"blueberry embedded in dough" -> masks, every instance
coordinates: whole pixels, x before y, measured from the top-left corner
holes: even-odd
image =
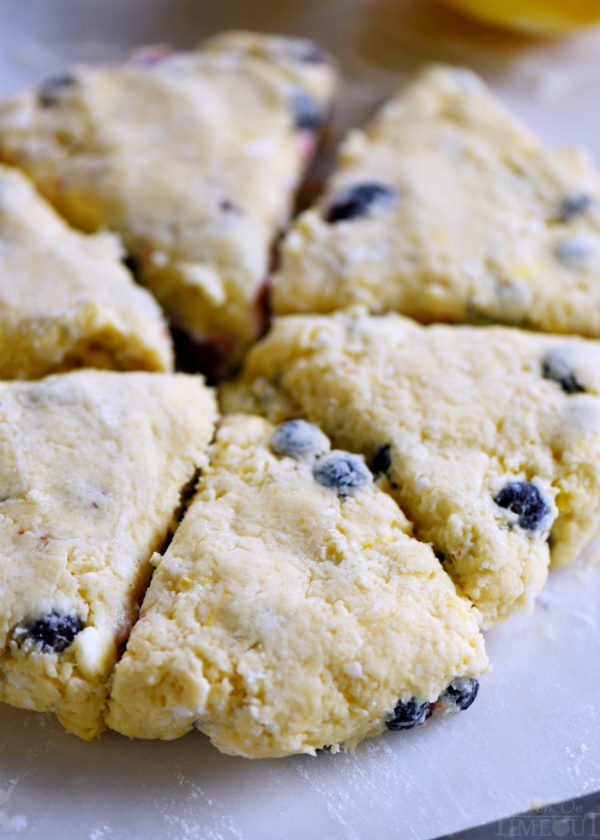
[[[479,688],[479,680],[469,677],[462,677],[453,680],[439,698],[436,704],[436,709],[446,714],[456,713],[468,709],[473,703],[478,696]]]
[[[369,466],[373,474],[376,476],[383,474],[387,476],[392,465],[391,444],[387,443],[379,447],[374,453]]]
[[[563,391],[568,394],[582,393],[586,390],[582,384],[578,381],[576,376],[561,351],[551,351],[545,357],[542,362],[542,370],[544,378],[555,382],[560,385]]]
[[[29,641],[38,649],[45,653],[61,653],[69,647],[75,638],[84,628],[84,622],[77,616],[53,610],[46,615],[31,622],[24,627],[15,631],[16,638],[23,642]]]
[[[331,63],[331,58],[321,47],[311,40],[298,38],[299,39],[288,39],[285,48],[286,55],[302,63],[309,64],[322,64]]]
[[[407,701],[399,701],[395,707],[392,716],[384,722],[386,726],[390,731],[398,731],[412,728],[424,725],[432,714],[434,709],[434,704],[426,701],[422,702],[414,698]]]
[[[51,77],[44,82],[38,91],[38,102],[41,107],[46,108],[52,107],[58,103],[69,90],[73,88],[77,81],[75,76],[71,74],[63,74],[63,75]]]
[[[599,241],[592,237],[579,237],[568,239],[558,243],[555,250],[556,259],[563,265],[568,268],[574,270],[582,270],[586,268],[594,251],[598,251]]]
[[[547,528],[552,511],[551,507],[536,484],[526,481],[513,481],[506,484],[494,498],[495,503],[500,507],[509,511],[517,516],[517,523],[524,531],[540,531]]]
[[[294,125],[297,130],[302,131],[317,132],[320,128],[323,122],[323,113],[320,107],[315,101],[307,92],[300,88],[296,88],[292,93],[291,98],[291,105],[294,118]]]
[[[581,193],[575,193],[564,198],[560,204],[557,219],[559,222],[566,223],[577,217],[582,215],[588,211],[592,204],[592,199],[589,194]]]
[[[140,259],[132,254],[127,254],[122,257],[122,263],[128,270],[132,275],[136,279],[140,272]]]
[[[349,453],[338,451],[333,451],[319,460],[313,468],[313,476],[318,483],[327,488],[336,490],[338,495],[343,498],[351,495],[372,482],[372,476],[361,457]]]
[[[374,182],[368,182],[349,188],[330,204],[325,213],[326,221],[333,224],[342,221],[366,217],[370,215],[374,210],[382,209],[390,205],[394,199],[394,192],[386,185]]]
[[[330,442],[328,438],[317,426],[302,419],[294,419],[280,424],[273,432],[270,439],[270,446],[273,452],[278,455],[291,457],[297,460],[308,460],[326,453],[330,448]]]

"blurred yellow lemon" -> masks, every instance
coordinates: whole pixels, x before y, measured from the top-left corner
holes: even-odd
[[[486,22],[537,35],[550,35],[559,34],[600,21],[600,0],[497,0],[443,0],[446,4],[465,12]]]

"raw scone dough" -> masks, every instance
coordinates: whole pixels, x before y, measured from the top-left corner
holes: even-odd
[[[469,71],[435,66],[426,70],[403,94],[387,103],[366,129],[352,131],[342,147],[338,167],[317,207],[300,216],[283,244],[281,271],[275,280],[273,302],[276,313],[331,312],[357,303],[376,313],[395,310],[422,321],[497,322],[553,332],[600,336],[600,178],[587,157],[579,150],[547,150],[492,97],[482,82]]]
[[[71,230],[36,192],[30,182],[17,170],[0,166],[0,378],[38,378],[48,373],[82,366],[165,371],[172,367],[172,353],[169,333],[158,306],[147,291],[135,285],[120,259],[120,249],[114,237],[106,234],[86,236]]]
[[[173,323],[198,341],[209,340],[234,356],[262,325],[262,303],[273,241],[287,220],[296,186],[310,157],[333,94],[336,73],[329,59],[310,41],[229,32],[208,41],[197,52],[179,53],[150,49],[136,53],[129,62],[111,66],[77,66],[66,75],[0,103],[0,158],[25,169],[58,210],[75,226],[90,232],[105,227],[118,232],[136,263],[139,279],[154,292]]]
[[[54,712],[67,729],[88,740],[102,732],[107,679],[131,626],[150,573],[149,557],[162,546],[173,524],[183,490],[204,461],[215,418],[214,397],[197,376],[87,371],[52,376],[35,383],[2,383],[0,391],[0,700],[23,708]]]
[[[503,327],[422,327],[397,315],[338,314],[331,316],[291,316],[279,319],[268,336],[250,351],[240,383],[223,390],[225,411],[245,410],[264,414],[273,420],[302,415],[322,426],[336,445],[364,453],[375,472],[387,476],[387,486],[413,523],[418,538],[432,543],[448,572],[480,609],[489,625],[532,600],[545,581],[550,555],[556,564],[570,562],[596,533],[600,519],[600,344],[589,340],[540,335]]]
[[[227,417],[220,430],[198,492],[165,555],[156,559],[158,566],[124,656],[116,668],[108,715],[108,725],[129,736],[168,739],[178,737],[196,725],[223,752],[251,757],[270,757],[313,752],[322,746],[351,745],[386,728],[401,729],[422,721],[429,706],[455,677],[473,677],[487,667],[476,611],[458,594],[429,547],[411,538],[409,524],[395,503],[375,485],[362,457],[329,451],[329,440],[315,426],[283,434],[259,417]]]

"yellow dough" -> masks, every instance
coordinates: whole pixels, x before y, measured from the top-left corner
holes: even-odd
[[[70,229],[35,191],[29,181],[16,170],[0,166],[0,378],[37,378],[48,373],[82,366],[165,371],[172,367],[172,353],[169,333],[158,306],[147,291],[135,285],[120,259],[121,252],[116,240],[110,235],[85,236]]]
[[[296,187],[313,150],[321,123],[325,121],[337,76],[330,60],[309,41],[230,32],[210,40],[194,53],[169,53],[151,49],[137,53],[129,62],[110,66],[76,66],[69,74],[0,102],[0,158],[25,169],[48,198],[73,225],[89,232],[106,227],[119,233],[137,265],[138,278],[154,292],[173,324],[198,341],[210,341],[234,357],[262,326],[261,303],[275,237],[287,220]]]
[[[0,700],[24,708],[56,713],[65,728],[88,740],[102,732],[107,679],[137,613],[137,606],[150,575],[150,556],[164,544],[181,500],[181,493],[204,461],[215,418],[214,396],[196,376],[88,371],[52,376],[35,383],[2,383],[0,394]]]
[[[411,520],[418,538],[432,543],[447,571],[481,610],[488,625],[508,615],[519,605],[528,605],[545,581],[550,555],[556,564],[570,562],[595,534],[600,524],[600,342],[541,335],[500,327],[422,327],[393,313],[383,317],[340,313],[333,316],[292,316],[277,320],[270,334],[250,351],[240,382],[223,390],[223,408],[263,413],[273,420],[302,416],[322,426],[336,445],[363,453],[376,471],[387,474],[388,488]]]
[[[329,442],[319,430],[306,424],[300,432],[274,428],[260,417],[226,417],[212,448],[210,468],[204,472],[195,498],[165,555],[156,559],[157,568],[123,658],[116,668],[107,721],[112,728],[134,737],[171,739],[197,726],[223,752],[251,757],[273,757],[353,744],[386,728],[407,728],[423,721],[450,682],[477,684],[473,678],[487,667],[477,613],[456,590],[429,547],[412,539],[407,521],[391,498],[377,488],[361,457],[329,450]]]
[[[403,94],[387,103],[366,129],[352,131],[342,146],[338,166],[318,206],[301,215],[284,240],[281,269],[275,281],[273,303],[276,313],[329,312],[357,304],[374,312],[397,311],[422,321],[495,322],[554,332],[600,337],[600,178],[587,157],[578,150],[548,150],[506,112],[477,77],[469,71],[434,66],[426,70]]]

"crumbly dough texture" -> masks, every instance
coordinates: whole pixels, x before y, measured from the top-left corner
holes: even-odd
[[[373,312],[397,311],[424,322],[493,322],[552,332],[600,337],[600,179],[589,158],[577,149],[547,150],[492,97],[483,83],[469,71],[436,66],[426,69],[404,93],[388,102],[365,129],[352,131],[342,146],[337,168],[319,205],[300,216],[283,242],[282,265],[274,284],[273,305],[276,313],[323,313],[361,304]],[[351,189],[371,183],[389,190],[387,200],[364,201],[343,219],[329,223],[326,216]]]
[[[215,420],[214,397],[197,376],[84,371],[52,376],[38,382],[0,384],[0,699],[18,707],[56,713],[65,728],[88,740],[102,732],[107,679],[137,613],[137,606],[150,575],[150,556],[164,544],[179,504],[182,490],[203,463]],[[55,627],[72,628],[80,630],[62,646]]]
[[[488,625],[506,616],[518,606],[530,603],[545,581],[550,556],[557,565],[570,562],[597,532],[600,516],[600,344],[589,340],[543,335],[502,327],[423,327],[397,315],[371,316],[359,312],[322,316],[291,316],[277,320],[269,335],[250,351],[239,383],[223,388],[223,409],[261,413],[273,420],[303,416],[320,425],[336,445],[361,452],[387,476],[384,483],[414,524],[417,538],[432,543],[450,574],[481,610]],[[515,499],[515,491],[527,494]]]
[[[297,183],[314,149],[320,121],[326,117],[335,84],[334,65],[312,43],[301,40],[234,32],[216,36],[191,53],[172,53],[158,48],[139,51],[126,63],[109,66],[75,66],[67,76],[49,80],[45,86],[20,93],[0,104],[0,158],[25,169],[43,192],[71,224],[89,232],[106,227],[119,233],[136,262],[139,279],[153,291],[173,323],[197,339],[211,339],[234,355],[261,327],[261,291],[268,275],[272,242],[287,220]]]
[[[49,373],[83,366],[164,371],[172,368],[172,351],[168,329],[158,306],[149,293],[135,284],[121,261],[121,250],[116,238],[107,234],[86,236],[71,230],[35,191],[31,183],[17,170],[0,166],[0,379],[35,379]]]
[[[396,504],[369,479],[344,497],[316,480],[305,450],[296,457],[275,454],[269,444],[273,427],[262,418],[235,416],[224,419],[197,494],[165,555],[157,559],[157,568],[124,656],[116,668],[108,715],[108,725],[132,737],[171,739],[197,725],[222,752],[253,757],[270,757],[313,752],[324,745],[351,744],[380,731],[400,697],[435,700],[454,677],[478,675],[487,665],[476,611],[458,594],[429,547],[411,538],[409,524]]]

